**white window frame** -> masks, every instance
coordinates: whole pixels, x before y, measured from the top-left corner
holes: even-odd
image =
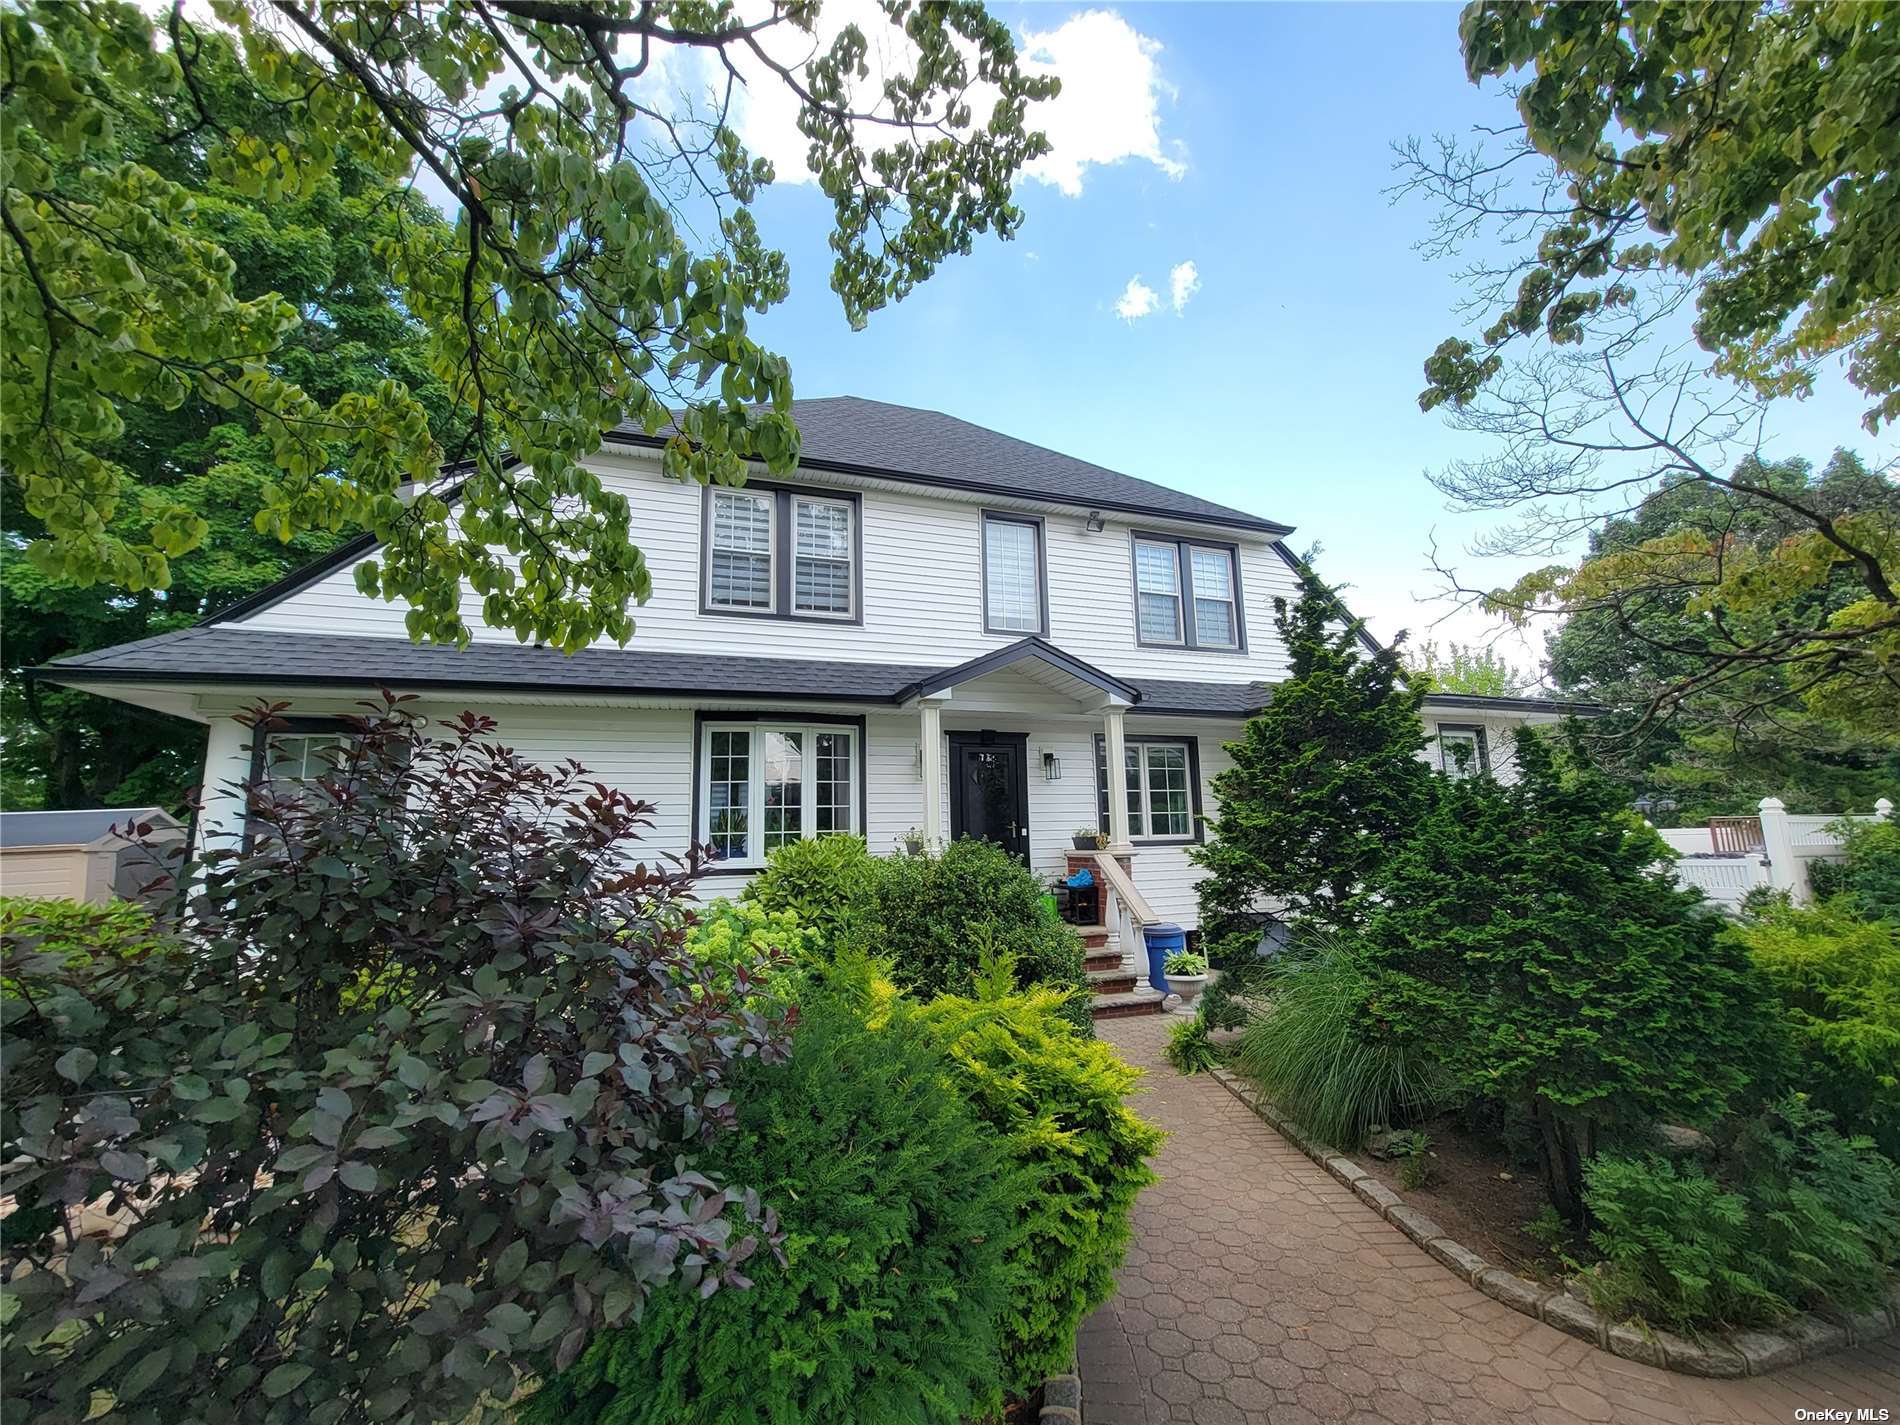
[[[700,723],[697,746],[696,807],[693,838],[695,845],[706,845],[711,839],[712,734],[740,732],[748,734],[747,853],[744,857],[722,858],[709,864],[720,870],[757,870],[765,865],[765,766],[763,734],[770,732],[800,734],[802,739],[800,762],[800,841],[820,838],[816,829],[817,737],[824,734],[843,735],[849,740],[852,760],[848,782],[848,825],[823,835],[864,835],[864,739],[859,724],[848,722],[801,722],[794,719],[707,719]]]
[[[778,559],[778,502],[772,491],[713,488],[708,504],[707,561],[705,601],[708,608],[716,612],[762,615],[777,613]],[[764,554],[767,572],[767,601],[765,605],[722,603],[716,599],[712,563],[717,553],[724,552],[756,557],[759,551],[722,549],[717,545],[718,531],[717,509],[721,499],[745,500],[764,505],[767,513],[767,533]]]
[[[1134,637],[1138,647],[1226,654],[1247,653],[1245,598],[1239,545],[1224,541],[1140,529],[1131,531],[1130,548]],[[1197,587],[1193,567],[1196,554],[1214,555],[1227,561],[1229,595],[1224,597],[1203,596]],[[1141,619],[1141,603],[1145,593],[1150,597],[1173,599],[1175,606],[1175,631],[1170,638],[1152,637],[1144,631]],[[1140,557],[1144,547],[1168,552],[1174,573],[1175,591],[1144,591]],[[1206,642],[1199,637],[1197,605],[1203,602],[1227,604],[1231,613],[1232,641]]]
[[[982,626],[984,633],[1019,639],[1032,636],[1047,637],[1049,633],[1049,605],[1047,572],[1046,525],[1039,516],[1000,510],[985,510],[981,512],[979,535],[980,597],[982,608]],[[1029,531],[1032,543],[1033,576],[1035,581],[1035,626],[1028,628],[1006,627],[993,621],[990,588],[991,577],[989,535],[992,524],[1021,526]]]
[[[792,492],[790,500],[790,529],[789,533],[790,567],[790,612],[800,618],[834,620],[848,622],[856,618],[859,579],[856,565],[858,505],[850,499],[816,496]],[[800,555],[798,548],[798,515],[800,506],[825,507],[842,510],[846,517],[844,566],[847,602],[843,610],[801,608],[798,602],[798,567],[800,559],[817,559],[821,556]]]
[[[1220,546],[1188,543],[1184,545],[1190,567],[1198,556],[1209,555],[1222,559],[1227,565],[1229,595],[1224,598],[1202,594],[1198,578],[1191,578],[1190,586],[1195,644],[1197,648],[1231,650],[1240,647],[1240,633],[1237,562],[1233,550]],[[1233,636],[1229,641],[1209,643],[1201,637],[1198,612],[1201,602],[1225,604],[1228,608]]]
[[[1482,724],[1438,723],[1434,725],[1434,739],[1438,745],[1439,770],[1454,779],[1485,775],[1490,771],[1486,730]],[[1471,754],[1462,767],[1452,748],[1453,743],[1470,746]]]
[[[1136,592],[1135,627],[1138,642],[1150,646],[1183,646],[1186,641],[1186,591],[1178,542],[1137,536],[1132,543]],[[1172,637],[1156,638],[1143,631],[1141,604],[1144,597],[1172,598],[1175,608],[1175,630]],[[1143,584],[1140,554],[1144,546],[1166,552],[1174,574],[1173,592],[1146,589]]]
[[[1130,736],[1124,743],[1125,758],[1135,758],[1135,766],[1124,765],[1120,776],[1111,780],[1108,795],[1120,794],[1129,805],[1130,840],[1168,844],[1189,844],[1200,840],[1198,783],[1198,746],[1193,738],[1164,736]],[[1186,832],[1154,832],[1151,828],[1150,805],[1150,750],[1158,747],[1180,749],[1184,760],[1187,824]],[[1107,816],[1099,801],[1103,793],[1102,779],[1106,771],[1104,739],[1098,737],[1096,759],[1098,819],[1106,830]],[[1127,777],[1132,770],[1136,776],[1136,786],[1130,788]]]

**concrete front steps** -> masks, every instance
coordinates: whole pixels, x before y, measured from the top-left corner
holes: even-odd
[[[1092,997],[1092,1018],[1099,1019],[1156,1013],[1161,1010],[1164,997],[1145,983],[1144,969],[1138,969],[1135,961],[1109,945],[1109,931],[1104,925],[1075,927],[1083,938],[1085,950],[1084,968]]]

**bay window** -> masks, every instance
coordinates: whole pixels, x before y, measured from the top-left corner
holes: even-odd
[[[1136,533],[1132,544],[1137,642],[1141,645],[1235,652],[1244,651],[1244,630],[1236,547],[1166,536]]]
[[[862,832],[862,729],[859,723],[816,723],[796,721],[703,721],[699,730],[695,841],[711,846],[714,861],[735,869],[761,866],[771,852],[794,841]]]

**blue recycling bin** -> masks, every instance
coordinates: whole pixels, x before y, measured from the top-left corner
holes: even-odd
[[[1144,935],[1149,967],[1149,982],[1154,989],[1165,995],[1169,992],[1164,974],[1166,961],[1171,954],[1184,951],[1186,947],[1185,933],[1179,925],[1171,923],[1158,923],[1145,927]]]

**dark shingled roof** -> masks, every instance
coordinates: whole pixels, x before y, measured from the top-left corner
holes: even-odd
[[[134,822],[151,822],[176,827],[176,820],[157,808],[100,808],[58,811],[13,811],[0,813],[0,847],[88,845],[112,830]]]
[[[464,650],[444,645],[416,645],[401,639],[341,635],[264,633],[226,625],[181,630],[103,650],[74,655],[32,671],[54,681],[283,685],[531,690],[535,691],[772,698],[863,703],[896,702],[905,689],[948,669],[941,665],[904,665],[591,648],[571,656],[532,646],[478,641]],[[1239,717],[1267,701],[1265,685],[1122,679],[1139,692],[1139,712]]]
[[[810,468],[886,477],[914,483],[976,490],[1138,514],[1164,515],[1275,534],[1291,533],[1290,527],[1143,479],[1130,476],[937,412],[847,396],[794,401],[793,414],[801,433],[801,464]],[[635,427],[622,427],[609,438],[637,444],[660,445],[665,437],[648,436]]]

